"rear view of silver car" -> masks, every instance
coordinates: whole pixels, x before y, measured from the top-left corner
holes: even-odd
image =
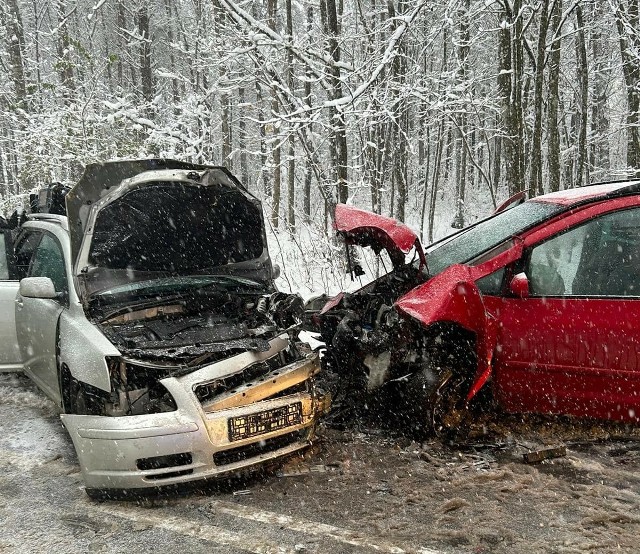
[[[328,397],[315,387],[319,358],[297,337],[303,309],[300,297],[275,291],[260,203],[224,168],[192,165],[169,160],[139,160],[89,165],[81,179],[66,196],[66,214],[35,213],[13,228],[6,249],[6,279],[0,283],[0,303],[15,302],[15,312],[0,315],[5,344],[19,344],[0,353],[0,370],[22,370],[63,409],[62,419],[75,445],[89,495],[112,489],[137,489],[177,484],[245,470],[304,448],[312,439],[317,418],[328,409]]]

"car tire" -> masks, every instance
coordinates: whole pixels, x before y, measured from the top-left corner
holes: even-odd
[[[79,415],[104,415],[104,404],[100,398],[96,395],[91,393],[86,385],[72,378],[71,377],[70,393],[69,391],[71,413]]]
[[[447,367],[438,367],[430,365],[417,372],[409,379],[408,383],[406,403],[412,430],[419,438],[425,438],[434,435],[441,438],[451,438],[462,435],[470,418],[468,411],[464,406],[465,394],[468,389],[469,381],[462,375]]]
[[[469,389],[470,382],[467,376],[460,374],[449,368],[444,368],[441,373],[438,382],[428,399],[428,425],[433,434],[441,438],[458,439],[467,436],[472,417],[466,402],[466,394]]]
[[[104,489],[90,488],[85,488],[85,492],[90,499],[96,501],[103,502],[109,498],[108,490]]]

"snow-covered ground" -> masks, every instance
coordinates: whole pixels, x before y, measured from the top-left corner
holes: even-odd
[[[23,376],[0,375],[0,528],[0,552],[167,552],[346,553],[357,552],[414,553],[609,552],[637,552],[640,529],[640,431],[615,425],[584,423],[545,418],[498,417],[483,423],[490,434],[464,445],[453,446],[434,441],[416,443],[392,430],[322,428],[317,445],[303,458],[294,458],[280,472],[245,482],[188,491],[182,495],[136,503],[121,501],[94,502],[85,497],[73,447],[59,420],[55,407]],[[534,465],[524,465],[521,453],[546,445],[566,444],[568,456]]]

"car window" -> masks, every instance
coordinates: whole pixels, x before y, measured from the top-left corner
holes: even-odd
[[[453,264],[463,264],[480,257],[484,253],[505,242],[511,237],[520,233],[552,217],[563,210],[562,206],[550,203],[529,201],[494,215],[469,227],[454,235],[430,246],[426,252],[428,270],[431,275],[435,275]]]
[[[57,241],[49,235],[44,235],[37,248],[29,274],[30,277],[49,277],[53,282],[56,292],[68,293],[68,287],[63,255],[61,248]]]
[[[476,284],[481,293],[485,295],[499,295],[502,291],[502,285],[505,273],[505,268],[503,267],[484,277],[477,280]]]
[[[640,296],[640,209],[635,208],[603,215],[540,244],[532,249],[526,273],[530,281],[530,293],[535,296]]]
[[[15,266],[17,280],[20,280],[28,275],[30,265],[34,253],[42,236],[41,232],[28,231],[19,238],[16,245],[15,256]]]

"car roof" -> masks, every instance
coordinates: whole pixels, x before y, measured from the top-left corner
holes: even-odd
[[[33,213],[26,216],[28,217],[27,222],[43,222],[46,224],[51,224],[59,226],[64,230],[68,232],[68,218],[62,215],[45,213]],[[27,225],[27,227],[36,227],[31,225]]]
[[[596,201],[602,199],[636,194],[640,194],[640,180],[624,180],[597,184],[559,191],[536,197],[530,200],[536,201],[552,203],[566,206],[570,206],[590,201]]]

